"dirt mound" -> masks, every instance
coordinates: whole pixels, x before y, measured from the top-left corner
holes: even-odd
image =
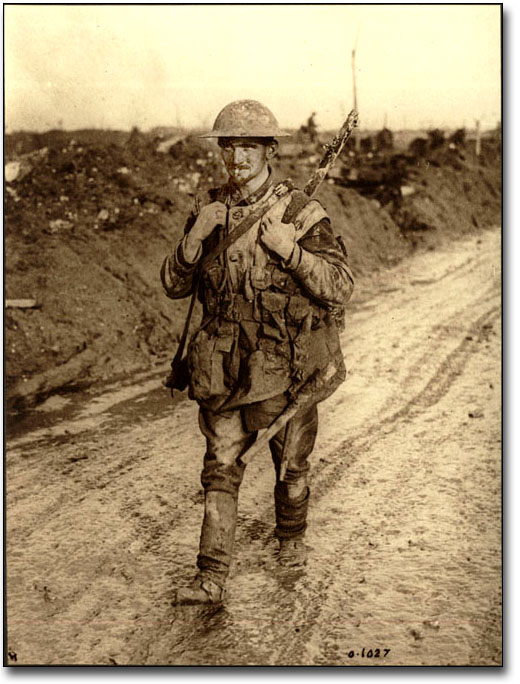
[[[223,169],[213,144],[190,136],[166,138],[134,131],[123,135],[119,132],[50,132],[46,135],[6,136],[10,179],[5,185],[5,229],[6,299],[35,299],[35,308],[6,308],[5,335],[7,402],[12,407],[29,405],[58,390],[78,388],[164,363],[172,355],[188,303],[167,300],[159,282],[159,266],[179,236],[194,196],[223,181]],[[454,157],[444,146],[423,157],[384,154],[356,158],[347,155],[317,195],[330,213],[336,232],[344,237],[355,273],[359,276],[394,263],[420,244],[433,247],[438,241],[500,220],[500,162],[497,156],[479,159]],[[302,185],[317,161],[316,154],[302,154],[297,157],[283,156],[277,161],[278,173]]]
[[[462,235],[475,229],[499,222],[501,207],[501,173],[499,144],[493,137],[485,141],[479,156],[475,157],[474,146],[465,142],[460,135],[456,137],[457,143],[445,140],[441,131],[434,130],[430,134],[429,139],[418,138],[411,142],[408,152],[390,153],[371,153],[345,160],[344,155],[340,167],[336,171],[336,183],[353,189],[387,211],[411,246],[433,247],[441,241]]]

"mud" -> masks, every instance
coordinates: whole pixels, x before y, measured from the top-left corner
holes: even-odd
[[[275,556],[273,489],[274,474],[267,451],[248,466],[240,495],[237,538],[227,600],[222,608],[171,607],[172,590],[193,578],[203,500],[199,479],[204,444],[197,428],[197,407],[182,396],[173,401],[161,386],[162,366],[98,389],[92,386],[80,394],[57,393],[18,421],[11,415],[6,452],[8,650],[17,657],[11,664],[196,665],[501,665],[501,517],[500,230],[495,227],[413,255],[391,268],[359,277],[343,340],[349,379],[320,408],[320,430],[312,460],[307,566],[297,570],[278,568]]]

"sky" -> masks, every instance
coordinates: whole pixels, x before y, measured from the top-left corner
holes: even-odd
[[[5,126],[7,131],[20,130],[74,129],[87,127],[128,129],[135,125],[144,130],[159,125],[210,129],[219,110],[230,101],[247,98],[259,100],[272,110],[282,126],[297,127],[315,110],[319,128],[338,128],[354,104],[352,52],[355,48],[355,78],[361,130],[377,128],[473,127],[478,119],[484,129],[494,127],[501,118],[501,13],[499,4],[409,5],[332,4],[224,5],[100,5],[4,5]]]

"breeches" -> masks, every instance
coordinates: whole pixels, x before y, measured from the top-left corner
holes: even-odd
[[[238,459],[256,439],[257,432],[246,431],[240,409],[218,414],[202,408],[199,414],[200,429],[206,438],[207,446],[201,480],[205,493],[205,511],[203,520],[197,564],[200,578],[212,581],[221,587],[225,585],[231,561],[237,516],[238,491],[244,475],[245,465],[237,463]],[[317,433],[318,418],[316,404],[300,416],[295,416],[269,443],[277,476],[274,493],[276,522],[275,533],[279,540],[298,538],[305,534],[309,496],[309,490],[307,486],[308,458],[313,449]],[[288,465],[284,480],[280,482],[280,465],[283,458],[287,458]]]
[[[244,475],[245,466],[236,462],[238,458],[252,445],[256,438],[257,432],[247,432],[240,410],[217,413],[201,408],[199,415],[200,428],[206,439],[207,444],[201,481],[205,491],[225,491],[236,497]],[[298,495],[298,491],[304,489],[309,468],[308,457],[312,452],[316,440],[318,424],[317,406],[314,405],[303,413],[295,415],[271,440],[269,445],[277,477],[277,483],[286,488],[289,497],[293,499],[292,493]],[[287,469],[283,483],[279,483],[281,458],[287,459]],[[277,418],[277,413],[271,419]]]

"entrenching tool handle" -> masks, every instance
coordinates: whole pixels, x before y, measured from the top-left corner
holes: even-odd
[[[299,406],[291,405],[286,409],[284,410],[280,416],[276,419],[244,454],[239,457],[240,462],[245,465],[251,461],[269,442],[285,425],[289,420],[295,416],[299,409]]]
[[[332,362],[325,369],[314,371],[298,390],[294,399],[271,424],[266,430],[255,442],[238,460],[244,465],[250,462],[268,443],[300,410],[305,410],[316,399],[323,387],[331,382],[337,373],[337,369]],[[285,472],[286,467],[282,459],[281,469]]]

